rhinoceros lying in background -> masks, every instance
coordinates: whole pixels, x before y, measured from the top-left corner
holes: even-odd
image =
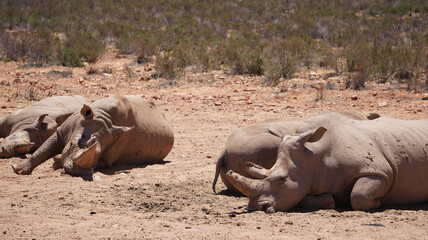
[[[30,174],[33,169],[48,159],[62,152],[61,159],[54,163],[55,168],[63,167],[66,173],[81,175],[92,174],[95,168],[109,167],[113,165],[138,164],[144,164],[162,161],[171,150],[174,139],[173,132],[170,126],[166,121],[161,111],[156,107],[154,103],[143,99],[139,96],[117,96],[99,100],[89,105],[84,105],[79,112],[73,113],[57,130],[30,158],[12,166],[15,173],[20,174]]]
[[[225,176],[226,172],[230,169],[237,173],[246,177],[252,177],[248,172],[249,163],[254,163],[264,168],[271,168],[276,163],[278,148],[284,135],[289,135],[295,133],[302,120],[275,120],[252,125],[238,129],[229,137],[221,154],[217,161],[215,175],[212,186],[213,191],[216,192],[215,188],[219,175],[227,188],[233,191],[238,192],[234,186],[229,182]],[[326,114],[331,117],[341,116],[357,120],[373,119],[380,116],[374,113],[367,118],[359,114],[348,112],[331,112],[321,114],[324,115]]]
[[[0,137],[4,138],[0,144],[0,158],[12,157],[34,151],[55,132],[56,129],[73,113],[79,110],[83,105],[88,103],[82,96],[59,96],[44,99],[26,108],[14,112],[0,120]]]
[[[255,179],[248,178],[238,174],[231,170],[227,172],[226,176],[230,183],[250,198],[248,210],[262,210],[266,212],[285,211],[295,206],[307,196],[332,195],[335,202],[340,205],[349,205],[356,210],[368,210],[378,208],[381,204],[388,205],[401,205],[421,203],[428,200],[428,119],[420,120],[401,120],[385,117],[370,121],[358,121],[343,117],[337,117],[334,121],[327,115],[307,119],[298,130],[299,134],[293,136],[289,135],[284,137],[279,148],[277,161],[273,167],[268,169],[253,164],[248,168],[250,173]]]

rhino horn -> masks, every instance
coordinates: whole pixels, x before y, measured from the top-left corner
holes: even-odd
[[[28,142],[21,144],[18,146],[17,147],[16,152],[19,154],[24,154],[30,152],[31,148],[33,148],[36,144],[33,142]]]
[[[84,104],[80,112],[82,116],[86,119],[92,119],[94,115],[92,110],[91,107],[85,104]]]
[[[264,168],[263,167],[251,162],[246,162],[245,164],[248,174],[249,174],[254,177],[258,179],[262,179],[267,177],[267,172],[268,170]]]
[[[231,170],[229,170],[226,174],[226,176],[230,183],[242,193],[248,197],[251,198],[256,197],[258,194],[263,188],[263,182],[260,180],[253,179],[247,178],[239,174],[238,174]]]
[[[87,169],[91,167],[94,160],[94,158],[96,151],[97,143],[96,141],[93,145],[86,149],[85,150],[74,162],[75,164],[81,168]]]
[[[110,130],[111,133],[114,137],[122,134],[128,132],[134,128],[134,127],[119,126],[115,126],[113,125]]]

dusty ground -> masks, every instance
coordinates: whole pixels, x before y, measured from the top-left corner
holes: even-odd
[[[148,78],[154,71],[150,65],[132,65],[132,58],[116,58],[112,52],[94,66],[76,69],[71,69],[55,66],[44,68],[24,68],[14,63],[0,63],[0,117],[31,104],[33,99],[39,99],[52,95],[80,94],[92,101],[109,95],[120,94],[142,94],[145,98],[154,100],[165,113],[175,132],[175,145],[164,164],[135,167],[131,166],[96,172],[93,181],[86,181],[79,177],[72,177],[50,169],[54,160],[48,160],[28,176],[15,175],[10,166],[14,162],[19,162],[20,158],[0,159],[0,239],[245,239],[300,239],[428,239],[428,203],[401,209],[390,208],[368,213],[346,209],[266,214],[262,212],[248,213],[246,209],[247,198],[227,194],[222,183],[217,184],[221,194],[212,194],[211,183],[214,173],[216,160],[228,136],[237,128],[271,118],[304,118],[328,110],[348,110],[368,114],[372,112],[407,119],[428,118],[428,101],[421,100],[428,94],[409,92],[394,83],[370,85],[363,91],[342,90],[344,83],[343,76],[328,77],[331,71],[320,69],[303,70],[296,78],[274,87],[265,87],[261,77],[245,76],[231,76],[222,71],[203,74],[188,72],[181,80],[171,81]],[[337,90],[324,90],[319,101],[321,92],[313,88],[328,82],[336,86]],[[100,72],[91,75],[86,72],[92,67]]]

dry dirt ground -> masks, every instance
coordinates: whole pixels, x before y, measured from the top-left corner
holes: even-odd
[[[96,65],[72,69],[55,66],[43,68],[27,68],[15,63],[0,63],[0,117],[32,104],[34,100],[49,96],[79,94],[92,101],[114,94],[141,94],[145,98],[153,100],[165,113],[175,132],[175,144],[164,165],[130,166],[95,172],[93,181],[61,174],[60,170],[52,171],[52,159],[37,167],[30,176],[17,176],[9,166],[21,158],[0,159],[0,239],[239,239],[349,239],[428,239],[428,204],[397,208],[385,208],[372,212],[351,211],[350,209],[307,211],[297,210],[285,213],[266,214],[260,211],[248,213],[246,209],[247,198],[228,194],[220,180],[218,186],[219,194],[214,194],[210,188],[215,169],[215,162],[227,138],[236,128],[274,118],[306,118],[327,110],[348,110],[368,114],[372,112],[405,119],[428,118],[428,101],[421,100],[428,94],[406,91],[402,85],[392,83],[367,85],[367,90],[359,91],[343,90],[344,76],[332,76],[331,71],[320,69],[302,70],[295,79],[288,80],[275,87],[265,87],[261,77],[249,76],[232,76],[222,71],[206,73],[193,73],[189,70],[180,80],[170,81],[149,78],[154,71],[150,64],[135,65],[132,58],[124,57],[119,58],[111,51]],[[315,88],[328,82],[338,89],[320,91]],[[91,68],[99,71],[92,74],[87,73]]]

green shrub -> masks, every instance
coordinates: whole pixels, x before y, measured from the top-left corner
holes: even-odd
[[[173,79],[182,73],[183,69],[178,66],[179,65],[173,55],[172,51],[164,51],[166,52],[161,52],[156,54],[155,69],[158,77],[163,77],[167,79]]]
[[[73,50],[81,59],[90,63],[96,63],[105,51],[106,44],[103,38],[101,38],[98,34],[87,31],[79,31],[75,30],[67,34],[67,39],[64,44],[65,48],[69,48]]]
[[[63,66],[70,67],[82,67],[84,66],[82,60],[79,56],[79,55],[76,51],[76,50],[71,48],[65,47],[60,50],[58,54],[58,59],[59,63]]]

